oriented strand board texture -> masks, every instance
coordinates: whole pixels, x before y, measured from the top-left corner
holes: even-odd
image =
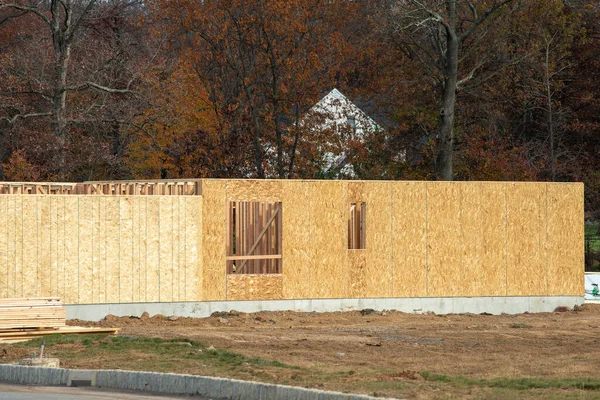
[[[510,183],[507,187],[507,296],[539,296],[548,295],[548,266],[546,256],[546,239],[547,235],[546,218],[546,193],[547,183]],[[565,213],[569,213],[573,210],[564,210]],[[569,242],[562,245],[570,245]]]
[[[427,222],[427,195],[425,182],[394,182],[392,186],[393,212],[393,232],[392,245],[394,277],[393,297],[425,297],[427,293],[427,248],[427,236],[426,232]]]
[[[67,304],[78,304],[120,302],[159,301],[160,291],[172,301],[198,301],[201,239],[201,196],[168,197],[160,204],[160,196],[133,196],[129,197],[56,195],[1,195],[0,210],[5,215],[6,229],[0,232],[0,297],[59,296]],[[167,220],[161,232],[160,211]],[[164,280],[160,281],[161,266]],[[173,216],[177,216],[177,222],[172,222]]]
[[[393,182],[348,182],[348,198],[346,209],[350,203],[359,202],[366,202],[366,249],[348,250],[348,255],[355,253],[364,253],[364,263],[359,262],[362,256],[358,254],[354,255],[353,263],[350,263],[351,272],[348,284],[355,296],[353,297],[393,297],[393,254],[391,250],[393,246],[392,231],[392,206]],[[346,214],[346,219],[350,216]]]
[[[282,251],[283,297],[287,299],[294,299],[311,298],[310,263],[311,258],[310,251],[310,207],[309,186],[303,182],[297,181],[283,182],[282,191]]]
[[[311,298],[344,298],[348,296],[349,278],[347,271],[347,202],[346,196],[348,183],[336,181],[309,182],[310,204],[310,251],[311,257],[310,266]],[[287,268],[294,268],[288,264]]]
[[[282,198],[282,186],[286,184],[286,181],[276,180],[226,180],[227,198],[228,201],[251,201],[274,202],[279,202]]]
[[[584,236],[583,184],[575,185],[548,185],[548,197],[547,201],[548,207],[548,229],[547,233],[548,239],[547,243],[548,255],[548,293],[555,295],[580,295],[584,292],[583,281],[581,277],[583,261],[583,252],[581,246]]]
[[[226,290],[226,236],[227,232],[226,225],[226,185],[227,181],[221,180],[204,180],[202,186],[202,196],[203,200],[202,213],[202,257],[203,261],[202,270],[202,300],[223,300],[227,299]]]
[[[460,265],[461,275],[460,287],[457,294],[461,296],[487,296],[487,283],[484,278],[483,251],[483,229],[481,207],[481,184],[478,182],[465,182],[460,185],[460,240],[459,249],[461,257]]]
[[[463,233],[461,225],[461,183],[451,182],[428,182],[427,187],[427,224],[428,246],[427,250],[428,268],[428,285],[427,296],[432,297],[463,296],[463,279],[467,279],[463,264],[462,248]]]
[[[482,235],[482,267],[480,280],[485,283],[485,296],[506,296],[506,291],[507,247],[506,190],[506,184],[500,183],[489,183],[485,182],[481,184],[481,217],[480,224],[483,231]]]
[[[283,298],[283,278],[281,274],[243,274],[241,275],[229,275],[227,279],[228,300],[277,300]]]

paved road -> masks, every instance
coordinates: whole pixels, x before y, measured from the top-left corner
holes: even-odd
[[[168,397],[146,394],[140,395],[133,392],[116,392],[97,388],[51,387],[36,386],[16,385],[0,383],[0,400],[75,400],[79,399],[90,400],[106,400],[110,399],[129,400],[140,400],[144,399],[159,400],[182,400],[184,397]],[[204,400],[199,397],[193,397],[194,400]],[[184,398],[192,398],[189,395]]]

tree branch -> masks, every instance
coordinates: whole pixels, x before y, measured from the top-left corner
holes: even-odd
[[[503,0],[498,3],[496,3],[491,7],[489,8],[482,14],[480,18],[476,19],[470,27],[459,37],[459,41],[461,42],[471,35],[476,28],[480,25],[497,10],[507,4],[514,0]]]
[[[0,118],[0,120],[4,120],[8,122],[8,123],[12,125],[14,123],[19,119],[25,119],[38,117],[51,116],[52,114],[51,112],[48,112],[44,113],[38,113],[22,114],[18,114],[11,118],[8,117],[4,117]]]
[[[13,3],[5,3],[4,1],[0,1],[0,9],[5,8],[11,8],[22,11],[33,13],[35,14],[43,20],[46,24],[51,25],[50,21],[40,10],[35,7],[27,6],[22,5]]]

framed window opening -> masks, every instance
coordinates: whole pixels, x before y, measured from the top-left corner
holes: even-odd
[[[232,201],[228,203],[227,223],[226,264],[227,274],[281,274],[282,270],[282,202],[260,202]]]
[[[350,203],[348,222],[348,249],[355,250],[366,249],[366,202],[357,202],[355,203]]]

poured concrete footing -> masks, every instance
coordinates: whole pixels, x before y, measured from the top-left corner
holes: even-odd
[[[67,319],[77,319],[95,321],[103,319],[106,315],[125,316],[139,316],[146,311],[151,315],[161,314],[167,316],[194,317],[200,318],[209,316],[214,312],[227,312],[233,310],[249,313],[264,311],[330,312],[369,309],[381,311],[390,310],[416,314],[431,312],[438,314],[471,313],[509,314],[551,312],[561,306],[572,307],[583,304],[584,296],[531,296],[529,297],[457,297],[423,298],[331,299],[240,301],[175,302],[161,303],[121,303],[74,305],[66,305]]]

